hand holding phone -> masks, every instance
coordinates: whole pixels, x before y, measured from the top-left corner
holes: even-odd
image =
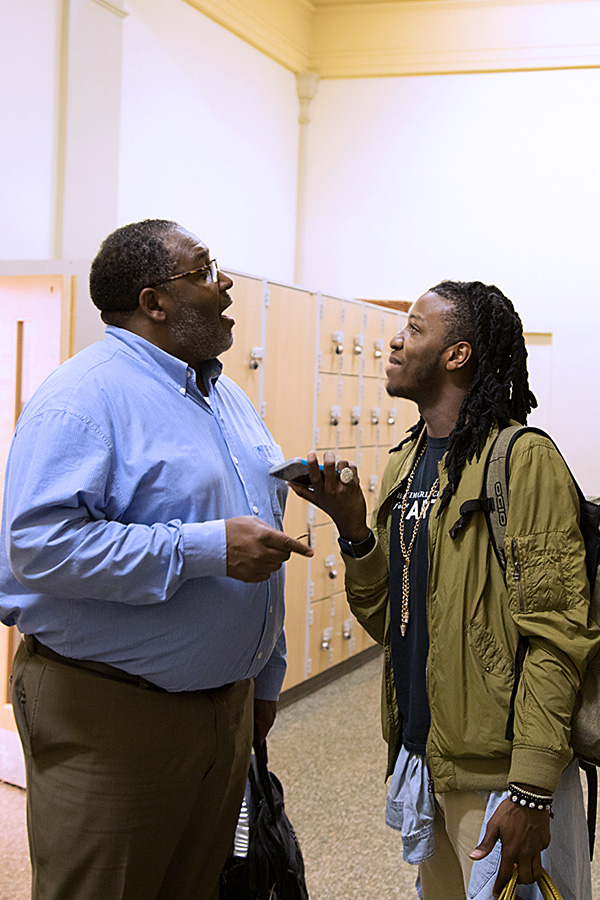
[[[337,460],[334,451],[326,450],[321,466],[314,452],[309,453],[307,459],[295,458],[273,467],[270,474],[288,481],[294,493],[318,507],[330,516],[336,525],[341,537],[354,542],[359,542],[369,535],[369,529],[366,523],[366,505],[355,464],[342,459]],[[353,474],[350,480],[340,477],[343,471]]]
[[[269,471],[269,475],[291,483],[309,486],[311,485],[307,460],[299,457],[296,457],[274,466]],[[324,466],[319,466],[322,473]]]

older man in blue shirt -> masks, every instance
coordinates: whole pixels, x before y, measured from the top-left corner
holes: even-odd
[[[149,220],[120,228],[104,241],[90,269],[90,294],[108,326],[105,338],[64,363],[38,389],[19,419],[7,467],[0,554],[1,616],[27,636],[17,652],[13,672],[13,703],[27,762],[29,832],[35,900],[211,900],[218,895],[218,877],[232,838],[246,778],[253,726],[262,740],[272,724],[285,670],[283,564],[292,551],[310,556],[310,549],[281,532],[285,491],[267,472],[283,455],[243,392],[221,370],[217,357],[231,346],[234,320],[226,314],[232,280],[219,270],[203,242],[172,221]]]

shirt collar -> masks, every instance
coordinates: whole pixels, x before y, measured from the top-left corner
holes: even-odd
[[[105,332],[105,340],[118,342],[121,349],[138,358],[155,370],[158,366],[174,384],[179,391],[183,393],[182,388],[187,390],[189,379],[195,383],[195,372],[186,362],[168,353],[139,335],[126,329],[111,325],[107,325]],[[215,358],[202,363],[202,372],[206,383],[216,381],[221,373],[223,367],[221,362]]]

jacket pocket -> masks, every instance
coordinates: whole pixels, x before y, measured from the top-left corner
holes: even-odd
[[[469,641],[483,672],[497,677],[506,683],[511,683],[514,677],[514,663],[511,657],[507,654],[506,650],[493,634],[478,621],[474,620],[468,624],[467,630]]]
[[[565,534],[553,532],[552,533],[514,537],[506,542],[507,562],[507,587],[511,606],[517,613],[568,609],[576,602],[577,596],[574,581],[574,567],[573,550]],[[567,552],[570,547],[571,553]]]

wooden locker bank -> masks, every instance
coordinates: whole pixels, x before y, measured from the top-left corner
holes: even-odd
[[[235,282],[232,290],[235,340],[232,349],[222,356],[225,371],[245,390],[288,458],[305,455],[314,448],[321,457],[326,448],[357,462],[369,513],[375,504],[388,449],[400,440],[409,425],[417,420],[415,404],[387,396],[384,370],[390,338],[401,328],[404,313],[366,302],[345,300],[231,272]],[[287,565],[286,598],[286,625],[288,665],[284,691],[365,650],[373,643],[351,614],[344,591],[344,568],[337,542],[337,532],[329,517],[290,493],[284,520],[285,532],[295,537],[308,532],[315,555],[309,560],[293,555]]]

